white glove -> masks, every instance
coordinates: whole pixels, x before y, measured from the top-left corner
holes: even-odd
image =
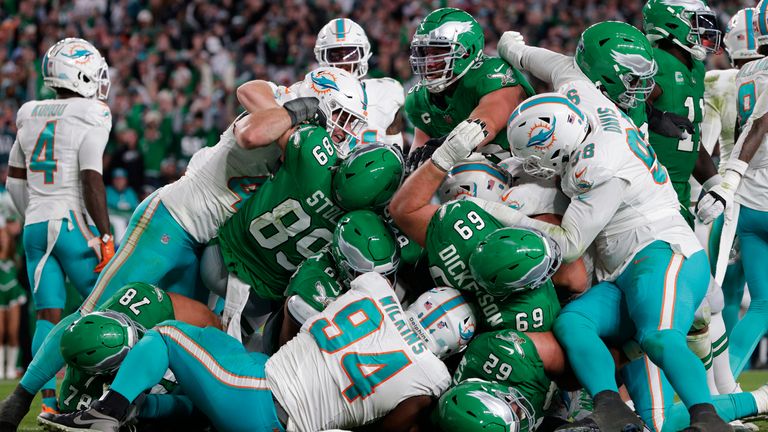
[[[705,224],[709,224],[722,214],[726,208],[732,205],[733,199],[741,179],[748,166],[746,162],[739,160],[732,160],[727,163],[725,172],[720,183],[712,187],[706,193],[698,202],[696,208],[696,214],[700,221]]]
[[[448,171],[457,163],[468,158],[474,149],[483,142],[488,135],[486,128],[486,123],[477,119],[467,119],[460,123],[454,128],[440,147],[435,150],[431,157],[434,164],[444,171]]]
[[[521,33],[514,31],[505,31],[497,44],[497,50],[500,56],[511,65],[517,69],[521,69],[520,58],[521,48],[526,46],[524,38]]]

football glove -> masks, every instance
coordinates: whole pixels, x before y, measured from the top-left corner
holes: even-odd
[[[523,35],[521,33],[514,31],[505,31],[497,44],[497,50],[500,56],[514,67],[518,69],[521,69],[520,60],[520,48],[526,45]]]
[[[726,165],[725,173],[722,177],[722,181],[708,189],[703,197],[698,202],[696,208],[696,214],[700,221],[705,224],[709,224],[722,214],[725,209],[732,204],[735,193],[742,177],[748,166],[746,162],[739,160],[731,160]]]
[[[94,239],[98,242],[100,249],[100,261],[94,269],[94,273],[100,273],[103,269],[109,262],[115,254],[115,250],[114,239],[112,235],[106,234],[99,238]]]
[[[423,146],[413,149],[408,155],[406,163],[406,175],[409,175],[425,162],[429,160],[434,152],[445,140],[447,136],[445,136],[438,138],[432,138],[426,141]]]
[[[692,135],[694,131],[693,123],[687,118],[670,112],[664,112],[654,108],[651,104],[647,104],[646,110],[648,118],[648,126],[650,130],[664,136],[680,139],[686,139]]]
[[[283,107],[289,114],[291,121],[291,127],[309,120],[315,120],[321,127],[325,128],[326,124],[326,120],[324,114],[319,109],[319,99],[312,97],[300,97],[284,103]]]
[[[489,133],[486,128],[486,123],[478,119],[467,119],[460,123],[453,129],[444,142],[439,148],[435,150],[431,157],[434,164],[442,170],[447,172],[454,165],[458,162],[467,159],[474,150],[478,146],[485,140]]]

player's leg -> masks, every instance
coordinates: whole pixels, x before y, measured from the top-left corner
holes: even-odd
[[[591,288],[582,296],[565,306],[555,321],[553,331],[564,350],[575,375],[594,398],[594,410],[591,415],[577,423],[586,427],[598,427],[602,430],[621,430],[626,426],[633,430],[631,425],[641,426],[640,419],[621,401],[615,377],[615,365],[613,357],[603,340],[619,343],[623,334],[631,334],[635,331],[632,326],[627,326],[628,321],[621,318],[626,315],[621,292],[613,283],[603,282]],[[598,315],[595,311],[602,311]]]
[[[12,300],[7,310],[6,315],[6,371],[5,373],[6,379],[18,379],[17,366],[19,351],[19,333],[21,317],[21,305],[26,302],[26,296],[19,285],[17,288],[16,300]]]
[[[768,254],[768,212],[756,211],[742,205],[737,230],[740,244],[743,266],[751,298],[751,302],[747,312],[734,328],[731,334],[731,368],[735,376],[739,375],[746,365],[759,341],[768,329],[768,268],[765,263],[765,258]]]
[[[739,419],[765,413],[759,409],[756,394],[758,392],[742,392],[726,395],[720,395],[713,397],[713,404],[719,416],[727,422],[731,422]],[[667,420],[661,430],[663,432],[676,432],[682,430],[690,425],[690,416],[684,405],[678,402],[673,405],[667,412]]]
[[[54,248],[54,254],[60,263],[65,273],[77,290],[84,298],[88,296],[93,288],[98,276],[94,269],[99,262],[99,253],[98,246],[89,246],[89,241],[95,237],[95,228],[87,225],[82,216],[70,211],[70,220],[63,223],[59,239]]]
[[[176,321],[169,321],[159,325],[147,333],[126,357],[106,396],[88,411],[64,416],[55,416],[50,419],[58,424],[86,420],[105,414],[114,418],[120,418],[126,411],[128,404],[144,391],[159,381],[168,367],[173,371],[183,392],[212,422],[218,430],[282,430],[265,377],[264,368],[267,358],[264,354],[247,353],[239,342],[219,330],[210,327],[203,329]],[[221,403],[222,399],[232,403]],[[242,415],[246,409],[249,415]]]
[[[617,284],[624,292],[629,313],[637,328],[636,338],[647,355],[661,369],[691,413],[696,426],[704,424],[712,431],[727,427],[717,416],[712,405],[703,363],[687,346],[686,333],[693,323],[694,313],[706,294],[710,276],[706,253],[700,251],[687,258],[680,254],[674,253],[668,243],[657,241],[647,246],[635,256],[632,262],[617,280]]]
[[[658,432],[662,429],[667,420],[669,409],[674,405],[674,391],[660,368],[650,361],[646,354],[626,364],[620,371],[625,385],[634,405],[635,410],[651,430]]]
[[[745,285],[746,281],[741,258],[737,256],[733,263],[728,265],[722,286],[724,297],[724,308],[722,313],[726,328],[726,333],[729,338],[735,326],[740,319],[741,304],[744,294]]]
[[[64,274],[60,263],[54,252],[62,230],[66,224],[66,220],[53,220],[26,226],[23,235],[24,246],[27,256],[27,271],[36,313],[36,324],[32,342],[32,353],[36,356],[50,332],[61,319],[66,300],[66,294]],[[52,374],[36,379],[33,386],[28,387],[24,381],[20,384],[32,393],[43,390],[43,409],[57,410],[55,395],[56,384],[55,379],[55,374],[61,366],[60,363]]]
[[[5,363],[7,347],[6,342],[5,342],[7,338],[8,326],[6,325],[8,317],[7,305],[3,305],[0,302],[0,379],[6,379],[6,370]],[[0,292],[0,297],[2,297],[4,293]]]

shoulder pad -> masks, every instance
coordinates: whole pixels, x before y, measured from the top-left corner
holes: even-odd
[[[79,117],[88,125],[108,127],[111,129],[112,121],[111,111],[108,105],[102,101],[91,99],[83,99],[82,104],[78,104],[77,108]]]

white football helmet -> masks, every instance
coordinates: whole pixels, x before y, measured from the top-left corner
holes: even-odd
[[[507,134],[512,155],[522,160],[523,168],[528,174],[545,179],[561,175],[572,151],[585,139],[589,129],[588,119],[580,109],[559,93],[544,93],[532,97],[523,102],[510,116],[507,126]]]
[[[730,20],[725,33],[724,40],[725,49],[730,59],[733,67],[734,60],[743,59],[755,59],[764,57],[757,52],[757,36],[755,30],[755,18],[757,15],[757,9],[753,8],[745,8],[738,11]]]
[[[370,43],[362,27],[350,19],[344,18],[338,18],[332,20],[325,25],[318,34],[314,50],[316,58],[320,66],[347,69],[357,78],[361,78],[367,74],[368,68],[368,61],[372,54]]]
[[[466,301],[458,290],[448,287],[438,287],[423,293],[406,311],[409,326],[426,344],[429,349],[439,358],[444,358],[450,355],[464,350],[474,335],[476,327],[476,321],[471,306]]]
[[[326,128],[331,137],[336,144],[340,156],[344,158],[360,139],[360,135],[367,126],[367,96],[360,81],[344,70],[331,67],[320,67],[308,73],[298,89],[297,94],[302,97],[317,97],[320,101],[320,109],[327,119]]]
[[[42,74],[45,85],[51,88],[62,88],[70,90],[87,98],[97,97],[98,99],[105,100],[109,94],[110,83],[107,63],[96,48],[90,43],[82,39],[76,38],[65,38],[53,45],[44,56],[42,62]]]
[[[438,190],[438,197],[441,203],[468,197],[476,197],[488,201],[501,202],[512,183],[511,175],[500,167],[488,161],[476,161],[457,164],[449,170],[445,179]]]

